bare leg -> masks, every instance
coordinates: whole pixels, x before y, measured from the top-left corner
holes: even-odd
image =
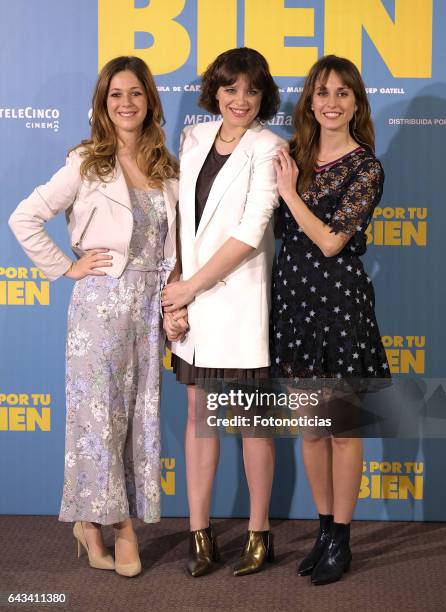
[[[129,518],[121,522],[114,524],[115,534],[115,558],[117,563],[122,564],[130,564],[136,562],[139,558],[137,537],[133,528],[132,520]]]
[[[274,440],[270,438],[261,438],[245,437],[243,440],[243,452],[244,464],[250,495],[250,513],[249,530],[262,531],[269,529],[269,508],[274,471],[275,453]]]
[[[332,438],[331,441],[333,460],[333,478],[334,500],[333,512],[335,522],[347,524],[351,522],[353,513],[357,502],[362,474],[363,451],[361,438]]]
[[[333,499],[334,495],[333,488],[332,454],[331,439],[323,437],[313,437],[306,435],[302,441],[302,452],[305,469],[310,486],[314,502],[318,513],[325,515],[333,514]]]
[[[188,397],[188,417],[185,436],[185,446],[187,489],[190,514],[190,527],[192,531],[209,527],[209,510],[212,492],[212,488],[219,457],[220,446],[218,437],[197,437],[196,432],[197,425],[204,416],[206,412],[204,405],[206,398],[205,392],[193,385],[189,385],[187,389]]]

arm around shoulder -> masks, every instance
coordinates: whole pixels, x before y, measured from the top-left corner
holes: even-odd
[[[232,237],[245,243],[254,248],[258,247],[262,239],[267,226],[279,201],[275,168],[273,162],[278,150],[287,146],[286,141],[269,130],[264,129],[254,143],[251,165],[251,177],[250,188],[247,196],[244,214],[238,226],[232,234]]]

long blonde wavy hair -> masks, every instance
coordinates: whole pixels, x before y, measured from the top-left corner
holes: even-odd
[[[317,81],[325,85],[331,71],[335,72],[343,83],[353,91],[357,109],[349,125],[350,134],[355,141],[374,152],[374,129],[371,117],[371,111],[363,81],[358,69],[350,60],[333,55],[328,55],[319,59],[310,70],[304,84],[303,90],[293,112],[293,125],[296,131],[290,141],[290,151],[299,169],[298,189],[300,194],[308,188],[314,176],[314,171],[319,149],[320,127],[311,109],[312,99],[316,86]]]
[[[109,61],[101,70],[95,88],[92,101],[91,138],[84,140],[72,150],[80,149],[80,153],[83,158],[80,169],[81,177],[90,180],[109,180],[115,168],[118,143],[116,131],[107,111],[107,100],[111,79],[119,72],[129,70],[137,77],[146,93],[148,106],[147,114],[143,122],[136,159],[139,169],[148,177],[150,184],[154,187],[160,187],[164,180],[178,176],[178,164],[176,160],[169,152],[165,143],[165,135],[161,126],[165,123],[160,100],[153,77],[148,67],[143,60],[134,56],[120,56]]]

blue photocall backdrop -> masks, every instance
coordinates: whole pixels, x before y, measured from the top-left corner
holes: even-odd
[[[376,129],[377,153],[386,170],[385,194],[369,228],[369,249],[364,263],[375,284],[377,315],[394,376],[443,377],[445,334],[442,317],[445,300],[443,266],[445,221],[443,161],[446,157],[446,41],[446,4],[441,0],[186,0],[38,0],[0,0],[0,36],[3,60],[0,105],[1,150],[0,279],[0,514],[57,514],[63,479],[65,402],[64,395],[64,357],[67,307],[73,282],[63,278],[51,285],[24,255],[8,228],[7,218],[19,202],[63,164],[68,149],[89,134],[88,116],[93,86],[100,67],[115,55],[136,54],[146,60],[155,75],[167,121],[165,128],[171,150],[177,152],[182,127],[211,119],[197,104],[199,75],[218,53],[233,46],[250,45],[265,54],[282,92],[281,112],[269,123],[272,129],[287,138],[292,134],[291,113],[310,65],[326,52],[350,57],[360,68],[367,86]],[[370,439],[365,441],[364,471],[356,519],[446,520],[445,444],[443,439]],[[162,398],[163,516],[187,516],[183,444],[186,409],[185,389],[174,381],[166,355]],[[271,516],[305,518],[316,516],[300,456],[299,439],[277,440],[277,462]],[[212,509],[214,516],[245,516],[249,510],[246,484],[242,468],[240,439],[224,438]],[[66,252],[70,251],[63,217],[49,223],[49,231]]]

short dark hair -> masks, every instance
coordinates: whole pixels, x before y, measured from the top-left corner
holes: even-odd
[[[270,73],[268,64],[264,56],[254,49],[243,47],[229,50],[219,55],[208,67],[202,76],[201,93],[198,104],[212,114],[219,114],[220,111],[216,94],[219,87],[232,85],[240,74],[246,75],[250,82],[251,86],[262,92],[262,99],[258,116],[258,120],[265,121],[271,119],[278,111],[280,104],[280,97],[278,88]]]

